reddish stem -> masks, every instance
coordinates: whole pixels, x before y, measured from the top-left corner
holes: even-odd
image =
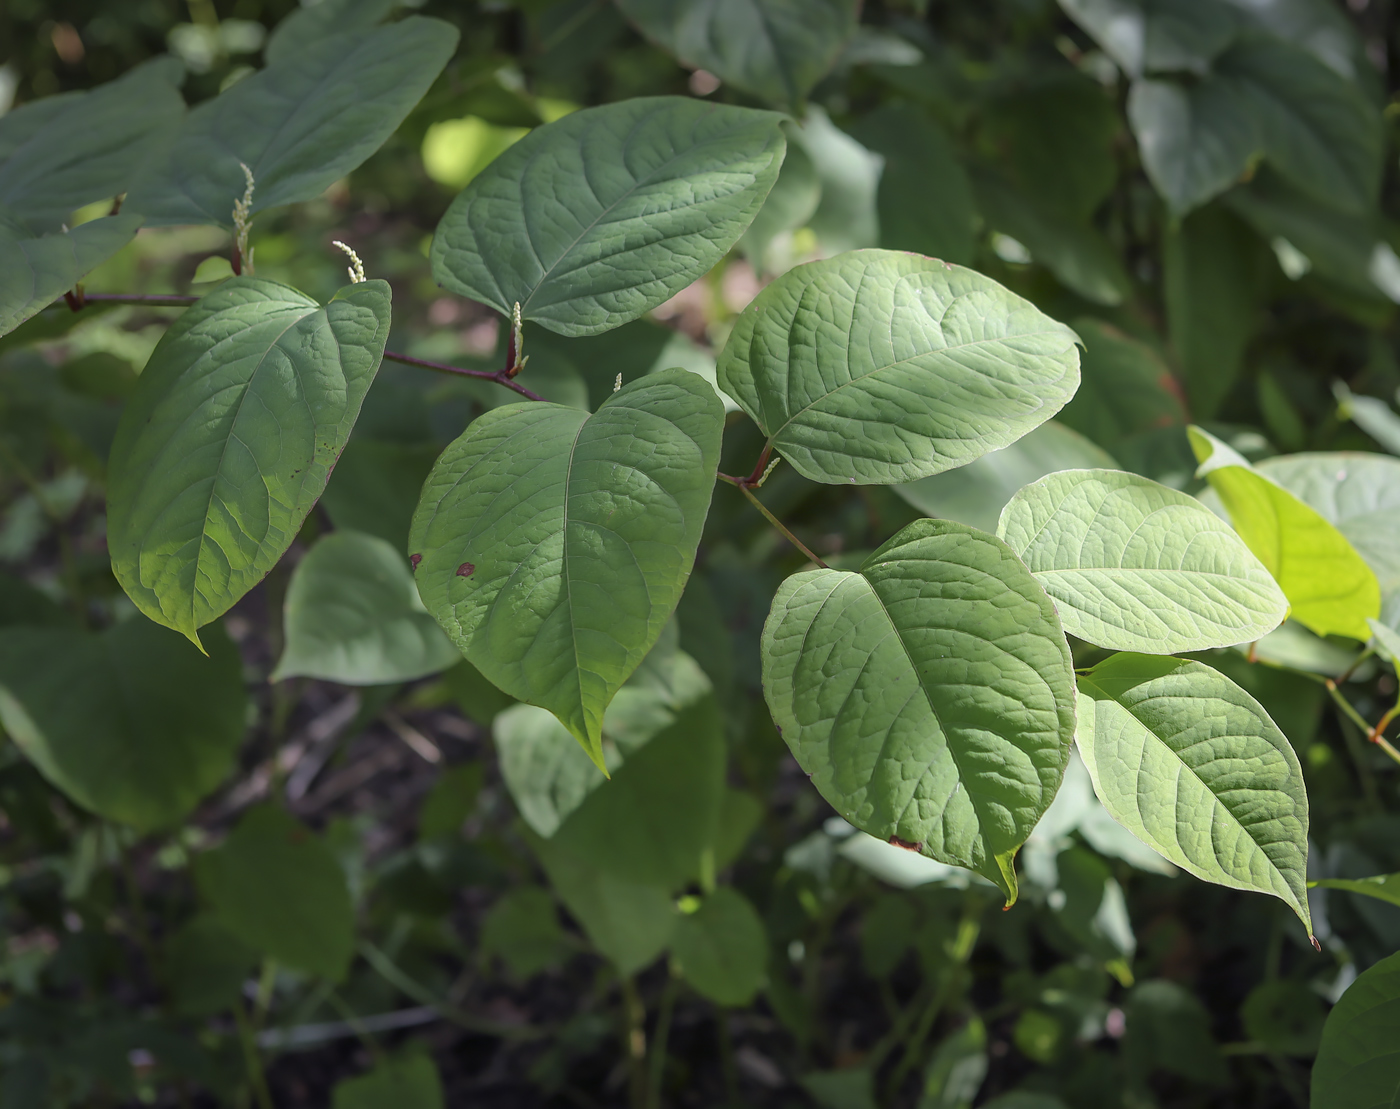
[[[494,382],[508,388],[533,401],[544,401],[544,398],[514,381],[505,370],[495,372],[469,369],[386,351],[384,358],[440,372],[460,375]]]

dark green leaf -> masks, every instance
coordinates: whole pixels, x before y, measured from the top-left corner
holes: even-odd
[[[397,552],[406,548],[414,507],[427,477],[440,452],[436,445],[429,443],[411,444],[356,437],[352,437],[339,459],[320,502],[336,528],[354,530],[378,536],[391,544]]]
[[[1326,1020],[1312,1075],[1312,1109],[1386,1109],[1394,1104],[1400,1089],[1400,953],[1384,959],[1364,972],[1345,992]]]
[[[206,659],[176,635],[134,615],[99,634],[61,628],[13,627],[0,631],[0,724],[49,780],[79,804],[108,819],[149,831],[174,825],[229,774],[245,729],[246,701],[238,652],[220,628],[208,635]]]
[[[438,226],[431,252],[434,277],[446,288],[494,307],[508,318],[517,302],[524,316],[564,335],[595,335],[643,315],[704,274],[733,246],[754,218],[777,177],[786,145],[778,114],[673,97],[635,99],[576,112],[530,133],[495,160],[456,198]],[[556,190],[561,179],[578,183],[565,202]]]
[[[483,768],[481,763],[474,762],[452,767],[444,771],[433,784],[419,811],[418,831],[420,839],[428,840],[457,833],[474,809],[483,784]]]
[[[140,216],[129,214],[99,218],[80,225],[71,231],[39,236],[23,224],[7,219],[5,209],[0,206],[0,254],[7,264],[0,271],[0,335],[8,334],[73,288],[81,278],[123,248],[135,235],[142,221]]]
[[[445,1103],[441,1080],[433,1060],[425,1054],[415,1054],[380,1061],[372,1071],[359,1077],[338,1082],[332,1092],[332,1109],[442,1109]]]
[[[721,1006],[744,1006],[750,1004],[766,978],[769,947],[762,921],[748,900],[731,887],[719,887],[706,896],[694,912],[682,915],[676,924],[672,944],[672,952],[683,976],[698,993]]]
[[[257,967],[259,954],[242,943],[212,915],[205,914],[193,918],[171,935],[162,948],[161,971],[175,1011],[182,1016],[206,1017],[229,1009],[239,1001],[244,983]]]
[[[325,842],[276,806],[265,805],[249,810],[223,844],[196,859],[194,870],[199,889],[224,927],[246,945],[294,969],[339,981],[345,977],[353,952],[354,912],[344,870]]]
[[[482,923],[480,943],[483,954],[499,956],[516,978],[524,980],[561,963],[569,952],[552,897],[546,890],[530,885],[510,890],[494,904]]]
[[[1179,385],[1170,370],[1150,346],[1129,337],[1107,323],[1082,317],[1073,323],[1086,348],[1081,360],[1082,385],[1057,419],[1111,452],[1125,439],[1142,431],[1186,424],[1186,414]]]
[[[319,2],[297,8],[279,22],[270,35],[264,49],[265,60],[270,65],[281,63],[294,64],[303,52],[315,48],[316,44],[330,35],[372,27],[378,24],[398,6],[398,0],[319,0]]]
[[[919,1109],[970,1109],[987,1075],[986,1030],[981,1020],[974,1016],[960,1029],[948,1036],[937,1045],[924,1073],[923,1095]]]
[[[1130,76],[1163,71],[1186,71],[1202,74],[1233,39],[1242,21],[1232,7],[1213,0],[1061,0],[1061,7],[1104,48]]]
[[[290,287],[245,276],[228,281],[183,313],[160,341],[124,411],[110,457],[108,542],[117,579],[143,612],[198,642],[197,629],[222,614],[264,577],[290,545],[324,487],[380,363],[389,328],[389,287],[377,280],[345,288],[324,308]]]
[[[1247,1036],[1270,1051],[1291,1055],[1309,1057],[1316,1053],[1326,1017],[1322,1000],[1316,992],[1301,982],[1276,979],[1264,982],[1251,991],[1241,1007],[1240,1015]]]
[[[1143,981],[1133,989],[1124,1006],[1126,1025],[1123,1049],[1133,1083],[1145,1089],[1147,1076],[1158,1069],[1210,1084],[1223,1084],[1227,1077],[1225,1064],[1210,1031],[1211,1017],[1200,1001],[1182,986],[1163,980]]]

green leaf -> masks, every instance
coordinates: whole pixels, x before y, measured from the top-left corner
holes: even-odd
[[[186,1017],[207,1017],[229,1009],[238,1002],[244,982],[257,968],[259,954],[237,940],[213,915],[201,914],[190,919],[166,940],[161,951],[160,972],[176,1014]]]
[[[456,834],[475,808],[483,784],[484,774],[482,763],[475,762],[458,765],[443,771],[433,784],[419,809],[418,832],[421,841]]]
[[[996,882],[1013,902],[1017,893],[1012,858],[1052,799],[1066,767],[1074,724],[1073,675],[1068,648],[1052,603],[1013,552],[1001,540],[950,521],[922,520],[908,526],[866,560],[859,573],[822,569],[793,575],[779,589],[763,634],[763,678],[768,704],[788,746],[821,794],[851,823],[880,840],[898,839],[939,861],[972,869]]]
[[[1126,1026],[1122,1052],[1128,1067],[1130,1084],[1146,1090],[1146,1078],[1155,1071],[1163,1070],[1207,1084],[1223,1085],[1228,1077],[1227,1068],[1211,1032],[1212,1017],[1205,1007],[1191,992],[1174,982],[1152,980],[1139,983],[1129,995],[1124,1006]]]
[[[0,628],[17,625],[38,626],[70,626],[74,623],[73,614],[61,607],[47,595],[20,577],[0,571]]]
[[[1382,616],[1388,624],[1400,617],[1400,460],[1374,454],[1347,451],[1306,453],[1264,460],[1256,468],[1259,473],[1282,486],[1320,514],[1346,538],[1377,577],[1382,592]]]
[[[87,92],[72,92],[29,102],[0,117],[0,205],[44,231],[55,231],[79,207],[126,192],[138,172],[177,124],[186,107],[177,89],[185,70],[177,60],[165,56],[138,66],[117,79]]]
[[[480,942],[482,954],[499,956],[516,979],[525,980],[564,961],[569,951],[552,896],[541,887],[526,886],[510,889],[494,904],[482,922]]]
[[[767,935],[760,917],[747,899],[731,887],[719,887],[705,897],[694,912],[682,915],[676,924],[672,944],[672,953],[686,981],[701,995],[721,1006],[736,1007],[750,1004],[766,978],[769,949]]]
[[[917,925],[917,914],[913,903],[907,896],[886,892],[862,915],[860,938],[862,965],[868,974],[877,979],[886,978],[895,970],[914,939]]]
[[[1342,890],[1388,902],[1394,905],[1400,906],[1400,874],[1389,874],[1357,879],[1341,879],[1335,878],[1318,880],[1308,883],[1309,887],[1317,887]]]
[[[893,486],[901,498],[929,516],[956,520],[984,531],[995,532],[1002,510],[1018,489],[1038,479],[1061,470],[1086,468],[1117,469],[1117,462],[1096,444],[1056,420],[1050,420],[1010,445],[987,454],[965,466],[910,483]]]
[[[1212,206],[1193,213],[1165,231],[1163,245],[1163,281],[1169,334],[1183,373],[1192,408],[1199,419],[1214,415],[1239,376],[1247,343],[1259,324],[1258,310],[1266,274],[1274,265],[1265,248],[1245,224],[1222,207]]]
[[[513,405],[484,414],[444,452],[431,473],[413,522],[410,543],[420,595],[460,650],[494,685],[518,699],[553,711],[601,767],[602,715],[613,696],[650,650],[675,607],[691,570],[713,489],[722,429],[722,407],[707,382],[686,370],[669,370],[649,375],[612,394],[594,415],[550,403]]]
[[[910,251],[964,265],[971,264],[975,257],[978,214],[970,180],[946,134],[923,112],[909,104],[888,104],[861,119],[854,138],[886,159],[877,192],[881,247]]]
[[[197,629],[221,615],[265,576],[290,545],[323,489],[380,363],[390,324],[389,286],[376,280],[345,288],[324,308],[290,287],[245,276],[228,281],[183,313],[157,345],[123,414],[109,460],[108,543],[117,579],[143,613],[198,642]]]
[[[1055,414],[1073,394],[1079,379],[1075,335],[996,283],[972,271],[915,255],[868,249],[797,267],[770,284],[739,317],[718,363],[720,384],[758,424],[775,450],[804,476],[819,482],[897,484],[947,471],[1013,442]]]
[[[368,1073],[358,1077],[339,1081],[332,1090],[332,1109],[442,1109],[445,1103],[442,1085],[436,1065],[427,1054],[414,1053],[381,1061]]]
[[[1159,71],[1186,71],[1205,74],[1214,58],[1233,40],[1241,21],[1232,7],[1210,0],[1060,0],[1061,6],[1132,77]]]
[[[987,1076],[988,1068],[985,1025],[974,1015],[964,1026],[946,1037],[936,1047],[924,1073],[920,1109],[970,1109]]]
[[[1185,425],[1186,415],[1179,385],[1168,367],[1152,348],[1099,321],[1082,317],[1073,323],[1086,348],[1081,360],[1082,381],[1079,390],[1058,416],[1060,421],[1110,451],[1116,450],[1122,441],[1135,434],[1158,428]]]
[[[305,676],[350,685],[373,685],[409,681],[446,670],[460,660],[460,656],[422,604],[406,559],[384,539],[354,531],[337,531],[321,538],[295,568],[286,593],[284,651],[269,681]]]
[[[1321,636],[1336,633],[1365,641],[1371,637],[1366,619],[1380,615],[1381,595],[1377,577],[1342,533],[1305,502],[1249,465],[1242,457],[1208,433],[1192,425],[1187,432],[1201,467],[1197,475],[1206,477],[1228,511],[1236,531],[1274,577],[1292,606],[1291,617]]]
[[[700,877],[705,866],[702,856],[709,852],[711,868],[725,793],[726,750],[719,708],[711,696],[682,709],[674,723],[632,753],[608,781],[598,784],[563,822],[556,834],[574,853],[589,860],[598,870],[637,883],[676,889]]]
[[[351,438],[335,467],[320,503],[336,528],[365,532],[387,540],[397,552],[406,548],[414,507],[427,477],[440,452],[436,444],[389,442],[355,436]]]
[[[208,638],[206,659],[177,636],[136,615],[96,634],[60,627],[12,627],[0,631],[0,724],[49,781],[82,806],[101,816],[147,832],[174,826],[229,775],[245,729],[246,700],[238,651],[219,627]]]
[[[974,174],[976,196],[989,229],[1006,234],[1026,247],[1034,261],[1045,266],[1063,286],[1091,302],[1108,306],[1118,305],[1130,294],[1131,287],[1116,250],[1098,230],[1086,222],[1068,218],[1057,210],[1046,206],[1034,192],[1019,191],[994,174],[982,172]]]
[[[1203,880],[1236,889],[1254,890],[1276,896],[1292,908],[1311,933],[1306,887],[1308,805],[1300,765],[1291,745],[1257,701],[1229,679],[1197,661],[1120,653],[1080,677],[1078,746],[1093,780],[1095,792],[1112,817],[1169,860]]]
[[[763,205],[738,243],[758,271],[780,271],[788,267],[778,262],[786,260],[772,257],[780,251],[770,249],[779,236],[805,226],[816,211],[822,198],[822,184],[813,159],[797,136],[801,133],[795,124],[785,121],[784,130],[788,137],[786,154],[777,178]],[[789,243],[781,253],[785,255],[791,252]]]
[[[232,229],[232,204],[243,196],[246,184],[240,161],[248,166],[256,179],[251,213],[316,198],[330,185],[360,165],[385,142],[427,90],[455,51],[458,30],[441,20],[412,16],[386,27],[371,27],[329,35],[275,60],[189,112],[163,156],[155,160],[127,196],[127,209],[145,214],[149,225],[210,224]]]
[[[1327,1018],[1312,1072],[1312,1109],[1388,1109],[1400,1092],[1400,953],[1375,963],[1351,984]]]
[[[631,975],[652,963],[670,942],[678,917],[666,887],[632,882],[602,871],[559,839],[543,840],[527,831],[526,838],[548,876],[552,886],[598,950],[615,965],[620,974]]]
[[[1246,1036],[1273,1052],[1310,1058],[1316,1053],[1326,1017],[1322,1000],[1313,989],[1301,982],[1283,979],[1265,980],[1253,989],[1242,1004],[1240,1013]]]
[[[276,25],[266,43],[263,53],[267,64],[294,63],[302,52],[314,48],[319,41],[334,34],[374,27],[389,15],[398,5],[398,0],[320,0],[316,3],[296,8]]]
[[[1390,405],[1380,398],[1359,394],[1353,394],[1342,381],[1334,381],[1331,386],[1337,400],[1339,418],[1352,421],[1385,450],[1391,454],[1400,454],[1400,419]]]
[[[639,98],[576,112],[535,130],[500,155],[457,196],[439,224],[431,250],[433,276],[444,288],[489,305],[508,317],[519,302],[523,316],[563,335],[593,335],[642,316],[707,272],[735,244],[759,210],[778,175],[785,144],[778,114],[674,97]],[[561,180],[576,182],[564,201],[557,191]]]
[[[800,1083],[804,1090],[820,1109],[878,1109],[875,1090],[874,1076],[869,1068],[860,1066],[836,1070],[808,1072],[800,1077]]]
[[[132,240],[141,224],[141,217],[129,214],[99,218],[80,225],[68,232],[38,236],[24,223],[7,218],[4,208],[0,206],[0,254],[7,261],[0,273],[0,335],[6,335],[50,305],[79,282],[87,274],[120,250]]]
[[[801,127],[792,134],[792,144],[802,146],[813,163],[820,185],[820,199],[807,224],[826,255],[879,245],[878,190],[883,164],[881,156],[872,152],[835,124],[819,105],[808,105]]]
[[[1164,654],[1226,646],[1257,640],[1284,622],[1289,603],[1268,571],[1228,525],[1193,497],[1139,476],[1111,470],[1072,470],[1050,475],[1018,491],[1003,511],[997,533],[1023,560],[1054,602],[1066,631],[1102,648]]]
[[[829,71],[857,28],[859,5],[855,0],[813,0],[797,5],[788,0],[617,0],[618,8],[649,38],[690,68],[707,70],[725,83],[779,107],[799,107],[812,87]]]
[[[354,912],[344,870],[326,843],[277,806],[263,805],[248,810],[229,837],[218,847],[198,857],[193,867],[198,887],[224,927],[246,945],[294,969],[337,981],[343,981],[353,955]]]

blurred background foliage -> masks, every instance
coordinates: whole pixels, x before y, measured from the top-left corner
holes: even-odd
[[[267,682],[283,646],[281,610],[292,566],[324,531],[359,528],[402,547],[417,489],[437,453],[473,415],[508,398],[504,391],[385,364],[327,494],[289,558],[225,620],[248,690],[247,735],[228,780],[180,830],[142,837],[84,814],[7,745],[0,755],[0,1109],[54,1105],[718,1105],[1042,1109],[1306,1106],[1309,1062],[1327,1009],[1359,972],[1400,947],[1400,908],[1337,890],[1314,893],[1319,955],[1282,904],[1186,878],[1106,818],[1079,763],[1022,855],[1023,900],[1006,914],[978,880],[864,836],[830,815],[777,738],[760,696],[757,637],[774,588],[801,560],[730,487],[721,486],[670,648],[691,654],[719,695],[727,744],[721,865],[762,917],[747,967],[704,968],[704,943],[675,938],[668,959],[646,933],[646,900],[590,904],[540,839],[543,801],[498,756],[531,721],[464,664],[426,682],[353,688],[309,679]],[[1200,134],[1178,134],[1163,97],[1205,95],[1211,65],[1186,60],[1148,79],[1091,33],[1095,4],[1025,0],[870,0],[795,121],[780,185],[737,251],[649,319],[587,341],[528,331],[530,385],[556,400],[592,407],[623,377],[678,363],[709,372],[736,315],[770,277],[798,262],[868,245],[914,250],[980,269],[1076,327],[1085,344],[1083,389],[1055,424],[976,466],[898,489],[820,487],[781,467],[763,489],[766,504],[834,565],[857,559],[923,512],[987,526],[1014,488],[1056,467],[1110,463],[1198,492],[1183,426],[1194,418],[1253,460],[1301,450],[1400,452],[1396,311],[1400,299],[1392,63],[1398,33],[1388,0],[1145,5],[1240,18],[1218,43],[1261,42],[1274,93],[1294,82],[1315,147],[1299,157],[1266,142],[1238,166],[1199,166]],[[462,48],[441,79],[380,152],[313,203],[260,215],[253,234],[259,273],[327,299],[343,282],[342,237],[394,288],[394,349],[463,365],[498,366],[505,341],[492,312],[439,291],[425,264],[432,229],[457,190],[522,133],[582,106],[656,93],[763,102],[654,46],[605,0],[430,0],[353,8],[431,13],[462,28]],[[161,308],[51,310],[0,343],[0,616],[110,626],[129,610],[106,562],[101,488],[119,406],[170,318]],[[185,99],[207,100],[257,67],[292,0],[7,0],[0,8],[0,108],[102,83],[165,51],[186,63]],[[1374,720],[1396,695],[1393,670],[1291,626],[1251,663],[1242,652],[1211,652],[1210,661],[1261,699],[1301,754],[1311,800],[1316,876],[1357,877],[1400,870],[1400,776],[1315,684],[1269,667],[1270,659],[1344,682],[1350,700]],[[210,228],[150,230],[85,282],[94,291],[202,293],[227,274],[228,235]],[[762,443],[737,415],[727,426],[723,470],[746,473]],[[256,912],[282,897],[304,914],[295,928]]]

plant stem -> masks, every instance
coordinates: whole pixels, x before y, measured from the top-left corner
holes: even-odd
[[[629,1073],[629,1103],[633,1109],[647,1109],[647,1096],[645,1008],[633,979],[629,976],[621,976],[620,981],[624,1010],[623,1016],[624,1044],[628,1059]]]
[[[1370,742],[1380,747],[1393,761],[1400,764],[1400,752],[1380,735],[1381,730],[1392,721],[1400,710],[1400,706],[1387,713],[1376,727],[1372,727],[1340,692],[1335,681],[1328,679],[1325,683],[1330,695],[1348,718],[1357,725]]]
[[[80,291],[75,298],[77,302],[76,306],[69,304],[75,311],[90,303],[103,303],[126,304],[155,307],[184,307],[195,303],[201,298],[193,296],[166,294],[112,294],[88,293]]]
[[[470,377],[493,382],[504,386],[533,401],[542,401],[546,399],[521,385],[503,371],[487,371],[458,367],[393,352],[386,351],[383,358],[438,372]]]
[[[243,1050],[245,1065],[254,1096],[260,1109],[274,1109],[253,1031],[241,997],[233,1004],[233,1012]]]
[[[956,968],[949,968],[919,1020],[900,1060],[893,1072],[886,1088],[887,1096],[892,1100],[897,1097],[900,1088],[918,1061],[924,1044],[946,1001],[953,979],[957,973]]]
[[[672,966],[661,997],[657,1023],[648,1057],[648,1076],[646,1102],[647,1109],[660,1109],[669,1034],[675,1002],[679,986],[679,979],[676,969]]]
[[[827,564],[804,544],[775,516],[759,500],[747,483],[747,479],[734,479],[726,475],[717,475],[722,479],[731,482],[752,503],[774,528],[811,561],[821,568],[829,568]]]

